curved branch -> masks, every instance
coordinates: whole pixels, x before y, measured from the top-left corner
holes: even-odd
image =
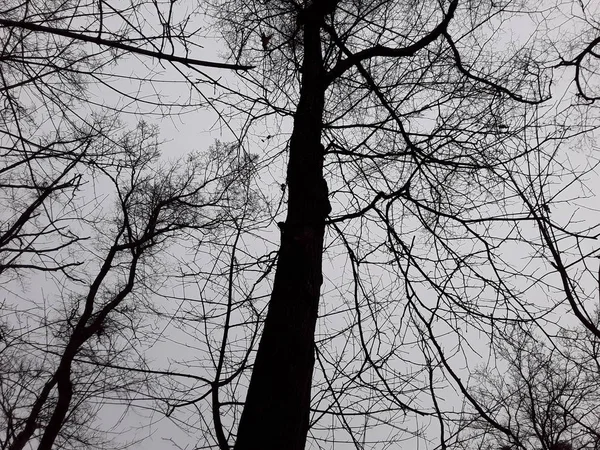
[[[497,83],[495,83],[487,79],[476,75],[472,73],[464,67],[460,54],[451,36],[444,29],[443,34],[453,54],[457,69],[465,76],[469,79],[481,83],[507,95],[514,100],[531,105],[537,105],[546,101],[550,97],[534,100],[528,99],[511,91],[507,88]]]
[[[581,65],[586,55],[590,55],[598,59],[600,55],[593,51],[595,47],[600,44],[600,36],[597,37],[588,44],[585,49],[572,59],[570,60],[563,60],[556,66],[575,66],[575,74],[574,78],[579,95],[587,101],[592,102],[600,99],[600,96],[591,96],[586,94],[581,80]]]
[[[364,60],[379,56],[388,57],[405,57],[414,55],[417,51],[421,50],[444,34],[455,13],[458,4],[458,0],[453,0],[443,20],[428,34],[413,44],[406,47],[398,48],[392,48],[380,45],[365,49],[349,56],[345,59],[338,62],[326,75],[326,83],[327,85],[340,76],[348,69]]]

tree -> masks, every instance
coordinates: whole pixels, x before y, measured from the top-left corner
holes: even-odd
[[[7,303],[3,304],[3,315],[11,319],[3,327],[3,346],[0,353],[4,361],[2,376],[4,424],[2,447],[13,450],[22,449],[31,441],[39,441],[39,449],[50,449],[57,445],[78,448],[82,445],[99,446],[106,438],[97,432],[90,434],[86,423],[93,419],[96,402],[108,395],[113,395],[125,402],[138,385],[147,381],[144,371],[138,377],[126,368],[136,361],[135,346],[144,334],[140,318],[153,308],[150,300],[144,300],[161,281],[169,241],[189,238],[192,233],[200,232],[206,240],[236,218],[236,183],[238,195],[244,195],[244,172],[252,171],[251,160],[246,165],[232,164],[232,146],[217,146],[210,159],[191,157],[177,167],[157,167],[156,131],[142,123],[138,129],[112,141],[107,154],[85,154],[87,165],[76,165],[81,182],[104,183],[105,197],[111,184],[114,191],[115,208],[99,207],[100,197],[93,202],[89,190],[81,197],[76,193],[42,204],[47,211],[66,209],[72,214],[48,224],[23,220],[28,229],[16,241],[22,241],[24,236],[44,237],[43,229],[49,226],[67,237],[84,235],[95,243],[91,247],[76,245],[80,239],[70,239],[66,255],[55,249],[59,261],[71,261],[47,268],[41,265],[48,252],[46,248],[33,252],[32,258],[40,263],[7,265],[5,270],[39,269],[62,273],[52,280],[60,290],[51,296],[63,296],[62,301],[29,299],[25,305]],[[142,357],[137,362],[141,368],[146,365]],[[12,248],[1,248],[10,256]],[[249,208],[245,200],[240,208]],[[40,223],[41,231],[32,228]]]
[[[562,164],[554,146],[596,126],[588,122],[578,123],[548,107],[552,92],[553,64],[559,59],[561,44],[536,38],[540,32],[557,38],[560,30],[542,5],[519,2],[468,2],[274,1],[238,2],[234,0],[213,3],[235,61],[264,68],[260,75],[246,77],[263,95],[264,111],[253,111],[257,120],[274,113],[293,117],[286,161],[287,217],[281,224],[281,244],[270,302],[235,443],[235,449],[276,448],[304,449],[307,433],[322,417],[331,416],[357,445],[366,434],[370,417],[394,430],[391,422],[408,413],[438,419],[443,443],[451,414],[439,405],[437,376],[456,387],[472,404],[477,402],[453,365],[468,348],[468,339],[460,327],[471,327],[484,335],[495,336],[495,327],[507,321],[533,321],[542,325],[545,307],[524,292],[539,289],[538,265],[509,262],[501,255],[515,242],[536,251],[540,242],[527,231],[549,207],[548,198],[523,195],[521,180],[533,173],[541,193],[550,189],[550,179],[536,175]],[[333,232],[327,248],[346,252],[338,267],[351,266],[350,284],[339,291],[353,299],[355,317],[347,317],[343,330],[315,333],[318,317],[325,229]],[[517,16],[537,29],[508,43],[500,33]],[[423,353],[408,360],[398,356],[409,347],[410,334]],[[346,344],[334,342],[336,333],[356,343],[360,351],[345,355]],[[324,373],[313,376],[315,354]],[[386,405],[379,415],[370,410],[377,401]],[[372,279],[386,276],[389,281],[385,288]],[[397,375],[402,363],[410,366],[403,378]],[[440,337],[450,334],[452,343],[443,344]],[[360,363],[355,368],[350,360],[360,354]],[[356,415],[365,419],[357,428]],[[495,423],[505,434],[511,431]],[[326,322],[329,307],[323,307]]]
[[[152,336],[146,317],[154,311],[153,290],[164,281],[171,246],[182,240],[209,241],[228,232],[235,221],[251,215],[253,205],[248,186],[254,172],[254,160],[235,144],[216,143],[208,153],[192,152],[183,162],[165,161],[160,155],[160,139],[157,127],[144,120],[128,120],[126,103],[132,101],[138,113],[166,115],[173,109],[197,109],[197,104],[170,103],[164,95],[149,96],[143,91],[158,77],[152,64],[125,75],[114,68],[130,56],[180,65],[185,77],[196,67],[247,70],[241,66],[190,58],[195,38],[186,26],[187,18],[176,22],[174,7],[156,6],[153,20],[144,1],[129,5],[107,2],[6,2],[0,6],[0,149],[0,287],[3,291],[0,306],[0,448],[15,450],[25,448],[98,448],[125,443],[112,443],[108,428],[100,426],[97,416],[111,403],[134,408],[160,391],[157,372],[149,370],[146,356],[139,352]],[[137,94],[122,89],[123,81],[138,83]],[[97,95],[104,85],[122,98]],[[156,22],[163,26],[160,36],[150,32]],[[147,27],[136,26],[142,15]]]
[[[581,328],[564,332],[554,348],[548,347],[540,337],[529,333],[526,329],[515,327],[507,331],[505,339],[498,341],[496,367],[483,368],[475,374],[473,394],[481,406],[500,423],[514,432],[508,437],[482,420],[476,412],[465,423],[465,429],[455,437],[466,448],[515,448],[553,450],[565,448],[576,449],[596,449],[600,443],[600,433],[598,429],[600,400],[598,396],[597,363],[590,365],[590,356],[595,360],[588,343],[592,342],[592,346],[597,345],[597,339]]]

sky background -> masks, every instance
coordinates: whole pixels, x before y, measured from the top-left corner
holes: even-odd
[[[141,119],[160,128],[162,163],[165,167],[195,151],[205,152],[217,141],[233,142],[246,124],[244,114],[237,114],[226,122],[219,118],[219,112],[232,113],[230,109],[218,100],[209,106],[207,99],[221,96],[220,90],[207,84],[189,82],[205,76],[187,71],[188,80],[167,63],[161,64],[141,56],[129,56],[106,68],[107,72],[128,77],[152,74],[153,83],[139,83],[129,79],[108,77],[105,85],[93,84],[89,86],[90,95],[99,102],[127,111],[119,118],[129,127]],[[253,185],[273,207],[274,220],[268,228],[257,229],[254,236],[246,236],[241,248],[253,257],[277,249],[279,231],[274,223],[285,216],[280,185],[285,182],[285,146],[290,130],[290,119],[274,116],[254,122],[245,135],[242,151],[258,155],[260,172]],[[600,223],[600,212],[595,195],[599,186],[597,134],[593,133],[561,148],[554,164],[565,164],[588,173],[581,182],[563,190],[570,182],[570,178],[557,179],[553,190],[566,200],[553,207],[552,216],[581,228]],[[113,405],[109,398],[97,417],[100,428],[112,427],[125,440],[146,439],[133,447],[152,450],[176,448],[193,449],[201,428],[211,426],[195,416],[191,422],[196,427],[187,434],[159,413],[143,407],[124,411],[121,405]],[[167,276],[182,261],[199,270],[206,270],[216,263],[215,246],[194,253],[191,249],[198,243],[181,239],[169,246],[165,256],[149,275],[162,282],[156,291],[163,294],[152,299],[161,313],[193,314],[198,312],[194,305],[181,299],[198,297],[200,290],[205,295],[223,298],[221,280],[202,286],[191,283],[183,288],[181,282]],[[189,370],[196,374],[211,373],[196,360],[203,350],[189,332],[202,324],[176,325],[166,317],[156,318],[144,317],[153,332],[157,332],[161,339],[149,341],[148,347],[136,349],[157,367],[165,368],[170,364],[182,370],[181,363],[199,364]],[[327,240],[331,250],[324,262],[324,276],[322,313],[340,310],[340,315],[330,316],[318,323],[318,332],[342,329],[345,325],[344,308],[351,304],[346,281],[351,269],[333,232],[327,232]],[[64,293],[56,290],[56,277],[36,276],[3,284],[4,296],[8,301],[27,298],[39,305],[59,303]],[[202,29],[198,40],[202,48],[194,51],[194,57],[215,60],[223,60],[228,52],[214,30],[201,15],[193,17],[194,25]],[[110,214],[114,194],[108,184],[99,178],[83,187],[81,198],[96,196],[98,203],[86,205],[94,215]],[[489,361],[487,345],[480,332],[461,323],[464,339],[472,348],[463,357],[472,365]],[[528,19],[505,23],[495,45],[529,39],[536,24]],[[598,259],[589,261],[590,270],[582,281],[581,289],[597,299],[599,281],[595,277]],[[207,74],[234,91],[244,84],[233,74],[226,71],[202,69]],[[521,253],[518,244],[506,244],[505,262],[514,267],[524,266],[529,256]],[[370,275],[373,288],[395,282],[386,270],[372,267]],[[463,405],[461,397],[450,387],[443,396],[447,404],[459,411]],[[559,308],[549,316],[549,323],[559,318],[562,325],[577,325],[575,319]],[[157,109],[149,102],[159,97],[163,102],[187,105],[166,111]],[[407,240],[412,236],[426,240],[417,228],[417,223],[406,220]],[[401,359],[414,362],[423,357],[416,344]],[[555,82],[557,99],[570,89],[568,82],[557,78]],[[577,35],[577,26],[569,25],[555,31],[567,38],[569,29]],[[238,295],[242,296],[257,274],[249,274]],[[543,304],[542,290],[533,291],[531,302]],[[424,441],[407,440],[402,447],[420,448]],[[599,4],[595,1],[585,4],[591,18]],[[269,70],[269,63],[255,67],[253,74]],[[219,331],[197,330],[218,340]],[[268,295],[268,284],[257,289],[256,295]],[[203,390],[189,382],[192,395],[201,394]],[[456,344],[454,337],[448,337],[443,343],[449,348]],[[553,110],[548,108],[548,118],[561,108],[560,100]],[[132,102],[128,97],[145,98],[148,102]],[[589,241],[589,252],[598,247],[595,241]],[[435,423],[429,430],[433,438],[437,436]],[[271,160],[265,157],[280,151],[281,155]],[[331,347],[346,345],[342,338]],[[441,335],[445,327],[439,323],[437,330]],[[566,71],[565,80],[572,76],[572,71]],[[421,424],[407,423],[406,427],[411,428]],[[540,270],[549,268],[539,261]],[[88,249],[92,254],[95,247],[90,243]],[[258,303],[264,306],[266,298],[261,298]],[[171,419],[188,417],[184,413]],[[230,93],[226,93],[228,99],[236,98]],[[532,228],[528,231],[533,235],[538,232]],[[370,230],[375,236],[382,231]],[[185,16],[185,5],[179,14]],[[409,368],[398,367],[399,373]],[[373,322],[365,320],[366,327]]]

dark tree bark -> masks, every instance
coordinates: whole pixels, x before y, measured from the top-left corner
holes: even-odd
[[[325,85],[320,33],[324,13],[313,6],[305,10],[301,18],[304,29],[304,55],[299,103],[296,112],[289,149],[290,153],[287,177],[289,196],[287,221],[281,225],[282,238],[273,290],[263,333],[259,346],[235,447],[236,450],[273,449],[300,450],[304,448],[308,431],[312,375],[314,363],[314,335],[322,278],[322,257],[325,219],[329,212],[327,186],[323,176],[323,148],[320,141],[321,137]]]

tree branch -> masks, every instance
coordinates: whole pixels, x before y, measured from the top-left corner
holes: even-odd
[[[4,27],[14,27],[39,32],[62,36],[77,40],[118,49],[137,54],[148,56],[162,60],[183,64],[187,66],[198,66],[214,68],[227,69],[238,71],[246,71],[251,69],[255,66],[239,65],[201,60],[167,54],[159,51],[153,51],[124,44],[120,42],[87,35],[80,32],[50,27],[45,26],[30,22],[9,20],[0,18],[0,25]]]
[[[365,49],[354,54],[339,62],[330,70],[326,76],[326,83],[327,85],[340,76],[348,69],[364,60],[379,56],[388,57],[406,57],[411,56],[428,45],[433,42],[445,32],[449,23],[453,17],[458,4],[458,0],[453,0],[445,17],[430,33],[413,44],[406,47],[398,48],[392,48],[379,45]]]

